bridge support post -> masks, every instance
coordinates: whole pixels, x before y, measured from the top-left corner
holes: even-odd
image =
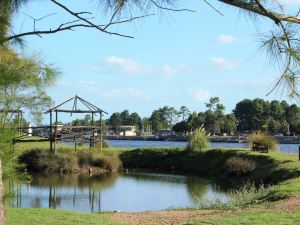
[[[49,136],[50,144],[50,151],[53,152],[53,132],[52,117],[52,109],[50,112],[50,132]]]

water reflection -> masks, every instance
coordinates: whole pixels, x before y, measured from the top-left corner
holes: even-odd
[[[163,210],[161,209],[184,207],[195,207],[203,201],[211,201],[218,200],[224,202],[228,201],[228,196],[225,192],[220,190],[213,182],[195,177],[190,177],[178,175],[174,175],[149,172],[131,172],[127,173],[118,173],[93,176],[83,175],[69,175],[33,176],[33,180],[29,183],[15,183],[11,181],[10,188],[16,192],[10,204],[13,207],[23,207],[46,208],[75,210],[86,212],[115,211],[115,210],[130,211]]]

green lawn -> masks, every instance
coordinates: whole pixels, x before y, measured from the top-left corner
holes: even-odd
[[[188,225],[202,225],[206,224],[223,225],[296,225],[300,224],[300,211],[288,212],[282,212],[262,211],[244,211],[237,214],[232,215],[212,216],[208,218],[196,220],[191,220],[184,224]]]
[[[26,209],[8,208],[8,225],[125,225],[120,223],[112,222],[107,215],[103,214],[89,213],[82,213],[67,211],[60,210],[42,209]]]

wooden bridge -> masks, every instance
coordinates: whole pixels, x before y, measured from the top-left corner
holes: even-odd
[[[56,151],[56,143],[61,142],[67,143],[68,142],[74,143],[76,149],[78,143],[84,143],[89,144],[90,148],[95,146],[95,144],[99,142],[102,150],[103,137],[102,120],[103,114],[108,114],[108,113],[89,102],[83,99],[76,95],[75,97],[71,98],[60,104],[52,108],[45,112],[45,114],[49,114],[50,126],[23,127],[19,127],[19,135],[12,140],[13,144],[24,142],[50,142],[50,150],[54,152]],[[69,113],[71,117],[74,114],[91,114],[91,126],[82,126],[60,125],[58,123],[59,113]],[[100,118],[98,126],[95,125],[95,116],[98,114]],[[63,108],[67,104],[73,102],[71,109],[67,109]],[[84,110],[79,108],[79,104],[84,106]]]

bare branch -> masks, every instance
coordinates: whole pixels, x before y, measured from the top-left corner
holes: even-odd
[[[155,1],[153,0],[149,0],[158,8],[164,10],[172,11],[177,12],[187,11],[188,12],[196,12],[196,11],[188,9],[176,9],[164,7],[160,5]]]
[[[118,12],[119,12],[120,8],[120,7],[116,9],[111,18],[109,23],[103,28],[105,30],[110,26]]]
[[[215,11],[222,16],[224,16],[222,13],[211,4],[206,0],[202,0]]]
[[[144,18],[147,17],[156,15],[154,14],[149,14],[147,15],[140,16],[134,17],[132,17],[127,19],[116,21],[114,21],[105,26],[106,27],[113,25],[125,23],[131,22],[135,20]]]
[[[73,30],[73,28],[83,27],[87,28],[91,28],[95,27],[90,25],[84,24],[76,24],[68,26],[64,26],[67,24],[72,23],[70,22],[67,23],[59,25],[60,26],[55,29],[52,29],[46,30],[26,32],[19,34],[13,35],[5,39],[4,38],[4,42],[7,42],[14,39],[26,36],[35,35],[42,37],[41,35],[49,34],[53,34],[59,32],[67,30]],[[129,38],[133,38],[132,36],[120,34],[120,33],[105,31],[105,33],[112,35],[114,35]]]

